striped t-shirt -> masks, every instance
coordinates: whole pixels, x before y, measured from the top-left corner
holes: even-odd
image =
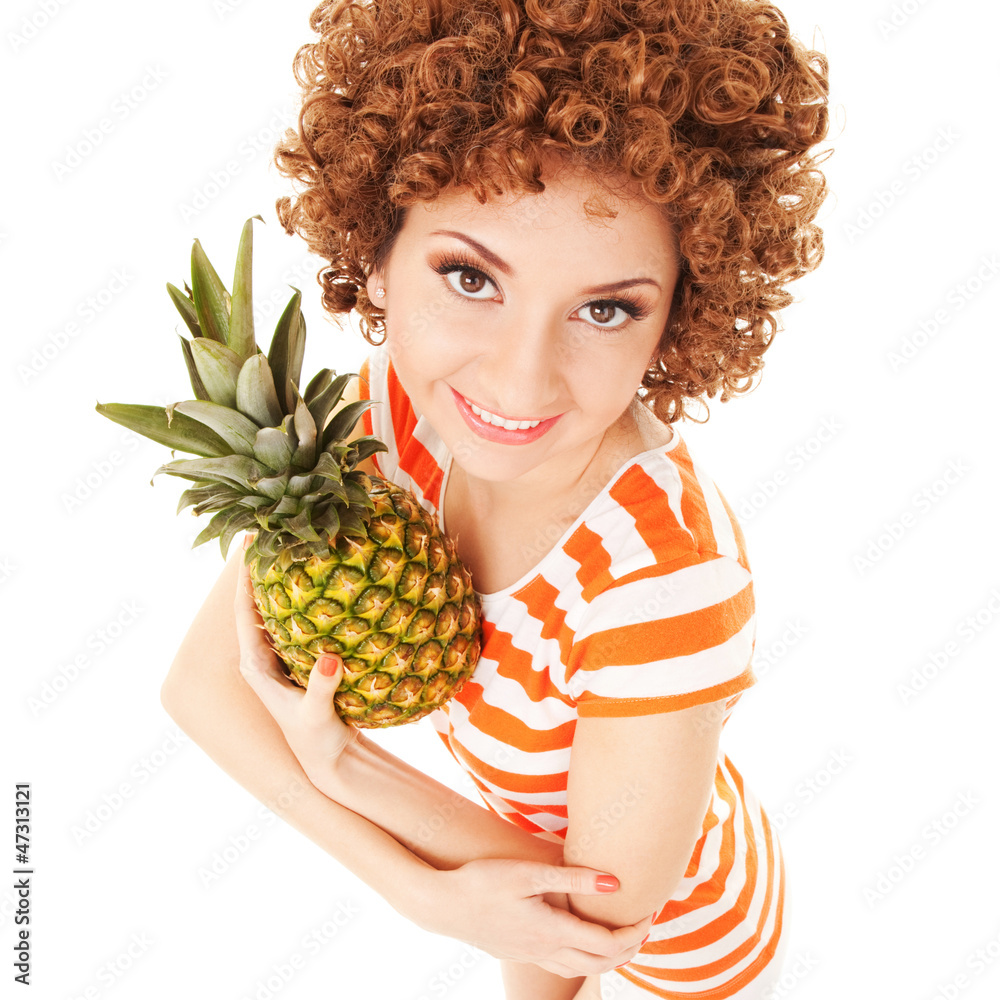
[[[630,458],[529,573],[503,591],[482,595],[483,649],[476,671],[456,697],[429,717],[445,744],[474,781],[488,807],[528,831],[567,835],[567,773],[577,717],[646,715],[724,700],[726,720],[742,691],[753,684],[754,595],[742,532],[723,496],[692,459],[675,426],[669,444]],[[620,974],[657,997],[725,998],[751,982],[773,956],[780,938],[784,895],[783,864],[775,830],[732,762],[720,751],[712,796],[694,852],[675,894],[656,918],[649,940]],[[361,396],[380,402],[364,415],[365,431],[383,440],[389,450],[374,457],[381,475],[412,491],[428,510],[438,514],[452,458],[431,425],[414,409],[383,349],[375,351],[361,368]]]

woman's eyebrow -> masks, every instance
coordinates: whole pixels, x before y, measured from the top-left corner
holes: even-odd
[[[435,230],[428,234],[432,236],[440,235],[457,239],[465,243],[491,265],[506,276],[516,278],[516,271],[501,258],[478,241],[467,235],[457,231],[447,230]],[[661,285],[652,278],[630,278],[594,286],[581,290],[583,294],[598,294],[611,293],[642,284],[649,284],[662,291]]]

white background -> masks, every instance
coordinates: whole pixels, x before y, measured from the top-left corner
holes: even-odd
[[[256,295],[270,305],[263,340],[292,284],[303,289],[312,342],[306,366],[355,370],[367,349],[357,332],[330,324],[319,308],[314,262],[277,226],[272,204],[288,187],[269,164],[276,131],[294,118],[293,51],[309,38],[307,1],[178,0],[166,8],[115,0],[5,4],[0,79],[5,107],[0,249],[5,355],[0,386],[6,439],[0,576],[6,650],[0,826],[0,870],[13,869],[13,782],[32,782],[32,985],[41,997],[390,997],[500,998],[497,964],[458,942],[416,931],[338,864],[265,811],[181,734],[159,705],[158,688],[186,628],[223,563],[214,544],[190,551],[196,522],[173,514],[181,484],[151,474],[167,453],[94,414],[94,401],[166,402],[185,396],[186,378],[164,281],[184,281],[191,238],[198,236],[228,281],[240,224],[259,211],[269,223],[256,229]],[[1000,362],[997,334],[996,7],[979,4],[786,1],[794,33],[828,53],[832,69],[834,118],[825,264],[799,286],[757,391],[712,410],[710,423],[680,430],[742,518],[757,582],[759,684],[746,695],[727,730],[727,750],[781,828],[794,905],[788,972],[779,996],[818,1000],[834,997],[995,998],[1000,990],[995,699],[1000,627],[994,374]],[[429,728],[386,733],[387,745],[465,788]],[[0,878],[3,980],[12,978],[13,876]]]

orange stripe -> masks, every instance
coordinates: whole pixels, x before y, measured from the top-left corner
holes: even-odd
[[[620,588],[632,583],[655,578],[667,579],[676,571],[706,562],[705,555],[695,550],[689,550],[679,555],[668,563],[659,563],[635,570],[616,579],[614,583],[615,589]],[[716,555],[709,558],[720,557]]]
[[[763,815],[768,871],[764,902],[754,935],[732,951],[724,958],[712,963],[688,970],[672,970],[668,973],[645,966],[634,967],[660,979],[671,979],[676,982],[707,978],[721,974],[743,959],[762,940],[763,930],[770,913],[773,892],[774,856],[767,835],[770,829],[767,817]],[[728,996],[749,985],[771,959],[778,947],[783,919],[784,895],[784,879],[783,864],[778,860],[779,881],[775,926],[771,937],[752,962],[723,985],[710,990],[684,994],[685,997],[698,998]],[[713,940],[718,940],[741,922],[746,908],[739,905],[748,894],[746,886],[737,907],[705,928],[718,926],[726,928]],[[632,976],[625,976],[638,985],[642,985],[658,995],[666,997],[676,996],[673,992],[663,992]],[[753,874],[754,884],[757,876],[755,868]],[[747,887],[753,887],[748,880]],[[620,970],[623,974],[628,970]]]
[[[681,508],[686,527],[692,531],[698,541],[698,547],[703,550],[717,551],[717,543],[708,508],[703,492],[694,470],[694,464],[683,439],[674,450],[671,456],[680,469],[682,481]]]
[[[773,957],[779,945],[783,921],[785,888],[784,883],[784,867],[783,860],[780,856],[780,844],[778,844],[779,857],[775,858],[772,849],[769,835],[770,825],[766,815],[762,813],[763,825],[768,861],[768,876],[764,907],[758,920],[757,931],[752,940],[753,944],[760,941],[769,911],[772,896],[774,872],[776,868],[779,876],[774,929],[765,946],[751,964],[735,976],[730,983],[734,990],[741,989],[750,983],[763,968]]]
[[[483,621],[483,645],[481,656],[495,661],[498,665],[498,674],[519,684],[530,700],[537,703],[547,698],[555,698],[567,705],[572,705],[572,700],[557,689],[551,680],[547,669],[535,670],[531,654],[514,645],[511,633],[497,629],[491,622]]]
[[[478,704],[482,697],[483,690],[482,686],[470,678],[462,686],[457,694],[453,696],[455,700],[464,705],[469,712]]]
[[[749,572],[749,563],[747,554],[745,537],[741,526],[725,497],[719,494],[729,519],[733,531],[737,546],[738,556],[738,562]]]
[[[762,830],[766,856],[767,876],[764,898],[755,933],[727,955],[709,964],[686,970],[664,970],[637,964],[635,968],[652,977],[686,982],[719,975],[743,959],[761,940],[771,909],[775,867],[779,872],[777,910],[774,932],[753,962],[723,986],[698,993],[684,993],[685,997],[706,997],[727,995],[747,985],[773,957],[779,942],[784,902],[784,883],[783,862],[780,855],[776,858],[771,847],[770,826],[766,814],[761,811]],[[649,942],[643,950],[651,953],[666,954],[710,946],[720,940],[743,922],[758,879],[757,842],[755,837],[748,836],[746,862],[747,879],[736,903],[729,911],[698,931],[661,942]],[[726,758],[736,784],[736,792],[742,807],[746,831],[755,831],[745,802],[742,778]],[[642,985],[658,995],[669,997],[671,993],[664,993],[635,977],[625,976],[638,985]],[[699,908],[709,902],[699,900]],[[656,922],[663,923],[662,913]],[[721,772],[717,772],[717,786]],[[727,793],[726,800],[733,802]]]
[[[708,835],[715,826],[719,824],[719,819],[715,812],[711,801],[709,807],[704,818],[701,835],[689,861],[688,866],[684,874],[684,878],[693,878],[697,873],[701,864],[701,859]]]
[[[435,459],[417,439],[411,438],[400,461],[400,468],[407,472],[419,487],[424,498],[434,505],[435,509],[440,508],[440,492],[443,480],[442,470]]]
[[[398,449],[411,437],[416,425],[416,417],[408,397],[400,382],[390,360],[387,369],[387,384],[391,419],[394,439]]]
[[[469,710],[470,722],[480,732],[525,753],[532,753],[566,749],[571,746],[576,726],[576,721],[569,721],[551,729],[538,730],[533,728],[514,715],[479,698],[466,706]]]
[[[621,699],[582,695],[577,704],[579,717],[633,717],[680,710],[720,700],[736,691],[746,690],[757,681],[749,665],[739,676],[730,680],[696,692],[667,696],[644,698],[627,698]]]
[[[636,465],[629,468],[611,488],[608,493],[635,522],[635,528],[651,552],[657,564],[670,564],[681,556],[694,550],[714,551],[714,546],[701,544],[698,538],[693,539],[690,530],[680,524],[668,497],[661,486],[640,466]],[[686,482],[682,494],[682,511],[687,518],[688,512],[685,504]]]
[[[614,582],[608,570],[611,564],[611,557],[605,548],[601,537],[584,524],[575,530],[563,547],[564,552],[579,563],[580,569],[575,574],[583,589],[583,599],[589,602],[599,593]]]
[[[513,596],[523,602],[529,615],[542,623],[540,634],[543,639],[556,639],[559,645],[561,662],[566,663],[576,634],[565,625],[565,611],[557,606],[559,591],[540,574]]]
[[[472,780],[480,791],[484,803],[489,810],[496,815],[532,833],[539,833],[546,832],[545,828],[531,822],[514,810],[510,811],[502,811],[496,808],[491,800],[491,796],[499,798],[493,790],[471,773]],[[506,804],[508,800],[500,799]]]
[[[505,797],[503,801],[519,812],[526,816],[539,813],[545,813],[569,819],[568,818],[568,806],[548,804],[542,805],[535,805],[521,802]]]
[[[537,775],[525,775],[513,773],[488,764],[477,757],[461,744],[455,741],[456,754],[464,764],[468,768],[481,778],[495,786],[491,791],[498,795],[496,788],[517,793],[540,793],[565,792],[567,788],[567,772],[561,772]]]
[[[359,368],[359,399],[371,399],[370,370],[370,363],[367,357]],[[370,407],[362,414],[362,426],[365,435],[374,435],[372,407]],[[385,468],[382,462],[384,453],[379,452],[374,454],[372,459],[377,472],[381,475],[385,475]]]
[[[547,832],[545,828],[533,823],[516,813],[497,813],[510,822],[531,833],[536,834]]]
[[[708,877],[693,887],[687,898],[669,901],[653,922],[659,924],[680,918],[705,906],[713,905],[721,899],[735,860],[735,832],[733,814],[736,807],[735,791],[729,786],[721,765],[717,765],[714,784],[718,797],[729,805],[730,811],[728,818],[722,823],[718,866]],[[698,946],[693,939],[697,933],[662,941],[649,941],[641,950],[655,954],[672,954]],[[654,970],[650,972],[665,975],[662,970]],[[678,946],[677,941],[685,942]]]
[[[370,363],[367,357],[359,368],[359,399],[372,399],[370,388]],[[374,434],[372,420],[372,409],[370,406],[362,416],[362,424],[366,435],[370,435]]]
[[[399,469],[409,475],[424,497],[436,507],[440,506],[440,489],[443,476],[443,471],[422,443],[413,436],[417,422],[415,411],[390,361],[387,370],[387,379],[390,411]]]
[[[736,595],[716,604],[681,615],[599,631],[578,641],[573,648],[569,670],[598,670],[607,665],[630,665],[653,662],[678,656],[694,654],[721,644],[741,630],[752,617],[754,610],[753,582],[748,582]]]

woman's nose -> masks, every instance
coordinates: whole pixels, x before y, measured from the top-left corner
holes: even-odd
[[[481,370],[484,387],[490,390],[497,405],[503,408],[504,415],[515,418],[531,419],[537,416],[549,416],[552,405],[557,401],[564,363],[560,342],[554,329],[548,324],[521,319],[505,325],[493,334]]]

